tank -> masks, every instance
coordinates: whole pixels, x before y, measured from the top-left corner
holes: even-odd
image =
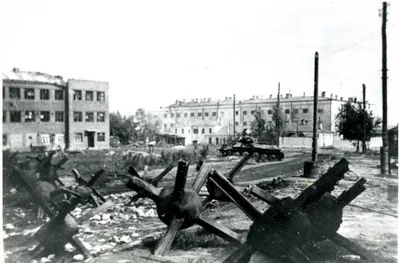
[[[223,156],[235,155],[239,154],[241,157],[245,153],[249,154],[258,161],[276,160],[280,161],[284,158],[284,154],[278,147],[274,145],[270,145],[260,144],[254,143],[253,139],[249,136],[242,136],[240,139],[234,142],[230,145],[224,144],[219,150]]]

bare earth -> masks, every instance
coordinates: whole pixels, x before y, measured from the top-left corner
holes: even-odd
[[[106,212],[85,222],[80,228],[79,238],[85,243],[94,256],[89,262],[103,263],[108,262],[118,263],[135,262],[221,262],[234,251],[235,247],[195,226],[179,233],[178,239],[166,257],[155,257],[151,255],[151,248],[157,240],[166,231],[166,227],[158,218],[152,200],[141,200],[130,206],[124,205],[130,200],[131,192],[120,194],[113,194],[106,197],[116,204]],[[326,170],[343,157],[350,161],[350,171],[334,190],[333,195],[337,196],[352,185],[357,176],[367,178],[366,190],[350,204],[360,207],[348,206],[344,209],[343,222],[338,232],[373,253],[377,258],[377,262],[397,262],[397,197],[389,199],[388,186],[398,189],[397,170],[393,170],[391,177],[381,177],[380,172],[378,155],[368,155],[348,154],[332,150],[326,150],[321,154],[320,173]],[[281,162],[260,163],[250,162],[235,178],[235,184],[239,189],[280,176],[290,183],[289,187],[273,189],[270,193],[278,197],[290,196],[295,197],[316,179],[300,178],[304,161],[310,159],[310,154],[302,151],[288,151],[285,159]],[[15,229],[3,228],[6,262],[29,262],[28,250],[36,244],[32,237],[33,231],[42,224],[35,219],[32,207],[25,208],[4,208],[4,225],[12,223]],[[239,233],[245,238],[252,221],[233,204],[221,202],[215,207],[206,209],[203,213]],[[326,240],[315,245],[310,256],[312,262],[348,262],[342,256],[353,254]],[[239,159],[235,158],[221,160],[214,158],[208,162],[216,161],[213,168],[222,173],[228,172]],[[42,262],[71,262],[74,255],[79,253],[71,250],[49,260],[42,258]],[[273,260],[254,253],[251,262],[286,262],[283,260]],[[262,212],[269,206],[253,197],[248,198]],[[174,169],[164,178],[162,185],[174,180]],[[77,217],[91,209],[85,207],[76,210],[72,213]],[[189,181],[193,180],[196,174],[191,166]],[[149,177],[157,175],[161,170],[154,170],[149,173]],[[332,155],[336,155],[336,159],[331,160]],[[68,178],[61,178],[67,182]]]

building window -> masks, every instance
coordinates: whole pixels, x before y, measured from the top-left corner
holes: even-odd
[[[73,99],[75,101],[81,101],[82,99],[82,91],[80,90],[74,90]]]
[[[55,114],[55,121],[58,122],[64,122],[64,112],[60,111],[56,111]]]
[[[193,130],[193,134],[198,134],[198,128],[194,128]]]
[[[21,112],[19,111],[10,111],[10,122],[21,122]]]
[[[85,115],[85,122],[94,122],[94,113],[92,112],[86,112]]]
[[[172,117],[170,118],[174,118],[174,114],[172,112],[170,116]]]
[[[293,111],[296,115],[299,111],[299,109],[294,109]]]
[[[212,128],[209,128],[209,132],[211,135],[212,132]]]
[[[182,134],[184,134],[184,129],[182,129]]]
[[[243,115],[247,115],[247,111],[243,111]]]
[[[247,122],[243,122],[243,126],[247,126]]]
[[[73,114],[73,118],[74,122],[82,122],[82,112],[74,112]]]
[[[216,145],[219,145],[219,138],[216,138]]]
[[[55,100],[63,100],[63,96],[64,92],[63,90],[55,90]]]
[[[180,118],[181,116],[180,112],[179,114],[178,112],[176,115],[177,118]]]
[[[323,109],[318,109],[318,113],[323,113]]]
[[[306,108],[304,108],[303,111],[303,113],[308,113],[308,109]]]
[[[198,117],[201,117],[202,115],[202,113],[200,112],[198,112]]]
[[[37,121],[35,119],[35,112],[33,111],[26,111],[25,116],[25,122],[33,122]]]
[[[83,142],[83,134],[81,133],[75,133],[75,142]]]
[[[174,125],[172,122],[170,125],[171,128],[175,126]]]
[[[209,115],[209,113],[207,112],[205,112],[205,117],[208,117]]]
[[[98,112],[97,115],[97,122],[105,122],[105,113],[103,112]]]
[[[164,124],[164,130],[167,130],[167,124]]]
[[[5,97],[6,89],[3,85],[3,93],[2,96],[4,100]]]
[[[34,100],[35,98],[35,92],[33,88],[25,88],[25,99],[28,100]]]
[[[179,129],[175,129],[175,134],[177,134],[178,130]]]
[[[190,113],[190,116],[193,117],[196,115],[194,113]]]
[[[97,141],[100,142],[105,142],[105,133],[104,132],[100,132],[98,133],[97,134]]]
[[[97,101],[102,102],[106,101],[105,100],[105,93],[103,92],[97,92]]]
[[[93,91],[86,91],[85,94],[85,100],[88,101],[93,101]]]
[[[7,112],[5,111],[3,111],[3,122],[4,124],[7,120],[6,115],[7,117]]]
[[[188,114],[186,113],[184,113],[184,117],[188,117]]]
[[[251,111],[251,115],[252,115],[257,111],[253,110]]]
[[[43,122],[49,122],[50,120],[50,112],[48,111],[41,111],[40,114],[40,121]]]
[[[40,99],[43,100],[49,100],[50,98],[50,93],[49,89],[40,89]]]
[[[202,134],[206,133],[205,132],[205,128],[202,128]]]
[[[303,125],[304,125],[304,119],[302,119],[300,124]]]
[[[235,122],[235,125],[238,126],[239,124],[239,122]]]
[[[169,116],[166,114],[164,114],[164,118],[167,118]]]
[[[290,114],[290,109],[285,109],[285,114]]]
[[[270,115],[272,114],[272,110],[268,110],[267,112],[269,116]]]
[[[309,124],[308,123],[308,120],[305,120],[305,125]]]
[[[212,144],[212,138],[209,138],[209,144]]]
[[[7,144],[7,140],[8,142],[7,138],[7,134],[3,134],[3,146],[6,146]]]
[[[235,114],[238,115],[239,115],[239,111],[235,111]]]
[[[20,99],[20,88],[12,87],[10,87],[9,90],[9,98],[12,99]]]
[[[212,116],[216,116],[218,114],[216,112],[212,112]]]

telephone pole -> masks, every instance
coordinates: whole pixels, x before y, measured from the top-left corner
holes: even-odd
[[[366,87],[364,83],[362,87],[363,95],[363,134],[362,149],[362,153],[365,154],[366,152],[366,118],[367,117],[366,110]]]
[[[383,120],[382,127],[382,143],[383,147],[381,149],[381,174],[388,174],[388,143],[387,120],[387,37],[386,33],[387,13],[387,2],[383,2],[382,19],[382,99],[383,101],[382,106],[383,110],[382,117],[383,115],[382,122]]]
[[[280,142],[279,144],[280,134],[280,82],[278,82],[278,87],[277,102],[276,119],[276,123],[277,139],[277,145],[279,148]]]
[[[318,79],[319,61],[319,57],[318,52],[315,52],[314,71],[314,97],[313,118],[313,129],[312,150],[312,162],[316,163],[317,159],[317,119],[318,99]]]
[[[235,114],[236,114],[235,107],[235,93],[233,96],[233,139],[237,138],[236,137],[236,134],[235,129],[236,129]]]

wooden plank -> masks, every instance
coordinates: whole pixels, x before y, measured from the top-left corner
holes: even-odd
[[[227,175],[228,180],[231,182],[232,182],[235,175],[243,168],[246,163],[250,158],[251,157],[250,154],[248,154],[243,157]]]
[[[155,178],[151,180],[150,179],[150,183],[157,187],[158,186],[158,182],[166,175],[176,166],[174,165],[176,164],[172,163]]]
[[[261,216],[261,212],[260,212],[252,205],[250,201],[248,201],[224,176],[220,175],[217,171],[214,171],[209,178],[210,182],[214,184],[233,202],[251,219],[254,221],[256,219]]]
[[[171,247],[174,239],[177,233],[181,228],[183,225],[184,221],[183,217],[182,219],[178,219],[174,217],[169,225],[166,233],[156,245],[156,246],[153,253],[157,256],[163,256]]]
[[[312,263],[311,261],[299,248],[295,247],[292,250],[287,253],[288,258],[289,258],[295,263]]]
[[[366,179],[364,178],[360,178],[352,187],[345,191],[337,198],[337,201],[340,207],[343,208],[347,205],[359,195],[364,191],[366,190],[366,187],[363,185],[366,183]]]
[[[91,177],[91,179],[87,182],[87,186],[91,187],[105,171],[104,169],[101,169],[95,173],[93,177]]]
[[[230,229],[226,227],[222,224],[216,222],[206,217],[202,216],[201,216],[197,219],[196,223],[198,224],[208,231],[215,234],[219,236],[225,240],[236,243],[241,243],[241,240],[238,234]]]
[[[207,178],[211,171],[213,166],[212,164],[206,164],[204,162],[192,186],[193,190],[194,189],[198,194],[206,181],[207,179]]]
[[[184,195],[185,186],[187,178],[188,169],[188,165],[184,161],[180,161],[178,164],[178,168],[176,178],[173,192],[172,197],[173,201],[181,201]]]
[[[259,187],[255,185],[251,187],[250,192],[251,194],[265,202],[266,202],[271,205],[275,204],[280,201],[279,200],[279,199],[273,196]]]
[[[339,245],[343,247],[349,251],[358,255],[364,260],[372,261],[373,262],[377,262],[377,258],[369,251],[363,248],[357,244],[351,241],[345,237],[337,233],[329,238],[330,240]]]

